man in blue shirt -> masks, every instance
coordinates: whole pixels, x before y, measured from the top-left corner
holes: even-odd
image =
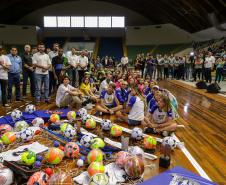
[[[22,71],[22,62],[21,57],[17,55],[18,53],[17,48],[15,47],[11,47],[11,52],[8,56],[10,60],[11,64],[10,68],[8,72],[8,98],[9,102],[12,102],[12,89],[13,85],[15,85],[16,91],[16,101],[21,101],[20,97],[20,74]]]

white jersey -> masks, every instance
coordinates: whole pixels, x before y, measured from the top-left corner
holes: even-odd
[[[143,121],[144,117],[144,103],[139,97],[135,96],[131,96],[131,98],[129,100],[128,106],[132,108],[131,109],[128,116],[128,119],[139,121]]]

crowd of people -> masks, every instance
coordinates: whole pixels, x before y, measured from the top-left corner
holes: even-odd
[[[216,76],[215,81],[220,82],[223,78],[225,70],[226,61],[225,48],[213,56],[212,51],[202,52],[198,52],[182,57],[171,55],[159,55],[153,56],[150,52],[146,56],[143,54],[138,54],[135,60],[134,68],[128,68],[129,61],[127,56],[123,56],[118,64],[114,58],[106,56],[102,58],[91,59],[86,50],[80,51],[73,47],[70,52],[64,51],[57,42],[53,44],[53,50],[46,50],[44,43],[39,43],[37,48],[33,48],[29,45],[25,45],[23,55],[19,56],[16,47],[11,47],[10,54],[4,55],[0,45],[0,80],[2,95],[2,102],[4,107],[9,107],[13,99],[12,89],[15,85],[15,101],[21,101],[27,97],[27,89],[28,79],[30,82],[30,95],[35,98],[37,106],[42,101],[49,104],[49,97],[56,97],[56,105],[60,108],[68,107],[78,109],[83,106],[95,106],[96,114],[99,115],[105,114],[116,115],[118,121],[126,122],[130,125],[136,125],[143,124],[147,132],[151,132],[174,131],[177,127],[175,120],[178,116],[176,98],[168,90],[160,88],[157,83],[157,80],[166,79],[179,79],[193,81],[204,79],[207,82],[212,83],[211,71],[216,68]],[[22,97],[20,92],[21,76],[23,84],[22,89]]]
[[[60,108],[68,107],[78,109],[83,106],[91,105],[95,106],[96,114],[100,115],[105,114],[116,115],[118,121],[126,122],[130,125],[138,125],[143,124],[147,131],[151,132],[174,131],[177,126],[175,120],[177,116],[177,104],[175,98],[169,91],[160,88],[157,84],[157,82],[147,75],[144,78],[138,69],[128,69],[129,59],[124,55],[118,65],[111,61],[111,58],[105,57],[103,61],[98,59],[94,60],[89,59],[87,51],[77,51],[76,48],[72,48],[70,53],[66,53],[56,42],[53,46],[53,50],[47,52],[44,44],[40,42],[36,48],[31,49],[31,45],[25,45],[23,55],[19,57],[17,47],[12,47],[9,55],[4,55],[0,46],[0,79],[2,94],[2,102],[4,107],[9,107],[13,99],[12,89],[15,85],[16,92],[15,101],[23,101],[27,96],[27,89],[28,79],[30,82],[30,94],[34,98],[37,105],[42,101],[49,103],[49,96],[55,97],[56,101],[56,106]],[[20,91],[21,75],[23,80],[22,93],[22,97]]]
[[[215,78],[215,82],[219,83],[224,80],[226,73],[226,59],[225,46],[224,49],[220,49],[220,53],[216,53],[215,52],[213,56],[212,50],[205,51],[193,52],[188,55],[181,57],[172,55],[174,54],[168,55],[160,55],[153,56],[150,52],[146,56],[143,54],[137,54],[135,61],[135,69],[139,70],[143,77],[149,76],[152,79],[158,80],[167,79],[173,79],[191,81],[204,80],[208,83],[212,83],[212,74],[211,72],[215,70],[216,72]]]

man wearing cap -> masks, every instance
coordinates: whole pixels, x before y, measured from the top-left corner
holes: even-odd
[[[2,102],[4,107],[6,107],[10,108],[9,104],[7,104],[7,92],[6,92],[8,80],[8,70],[10,69],[11,63],[9,59],[6,55],[3,55],[3,48],[4,47],[0,46],[0,83],[2,95]]]
[[[88,61],[88,57],[84,55],[86,55],[86,52],[84,50],[80,53],[82,54],[78,57],[78,65],[77,63],[78,68],[79,80],[79,84],[81,84],[82,80],[84,77],[85,72],[87,71]]]
[[[21,101],[20,88],[20,74],[22,71],[22,62],[21,57],[17,55],[18,53],[17,48],[15,47],[11,47],[11,52],[8,56],[10,60],[12,65],[11,65],[9,70],[8,73],[8,99],[11,103],[12,99],[12,90],[14,84],[16,88],[16,101]]]

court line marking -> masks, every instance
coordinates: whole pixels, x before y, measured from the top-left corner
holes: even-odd
[[[184,154],[195,168],[202,177],[210,181],[212,181],[211,179],[199,164],[194,158],[185,146],[183,146],[180,148]],[[179,138],[174,134],[172,134],[172,138],[173,136],[177,142],[180,142]]]
[[[187,149],[185,146],[184,146],[180,147],[180,148],[184,154],[193,166],[202,177],[210,181],[212,181],[211,179],[199,164],[194,158],[191,154]],[[91,115],[91,117],[97,121],[98,121],[98,122],[102,120],[101,118],[94,116]],[[131,129],[126,128],[122,127],[124,132],[131,133]],[[174,138],[177,142],[180,142],[179,138],[174,134],[172,134],[172,138],[173,136]],[[157,137],[156,136],[157,141],[160,141],[160,143],[162,139]],[[145,133],[144,136],[146,135]]]

